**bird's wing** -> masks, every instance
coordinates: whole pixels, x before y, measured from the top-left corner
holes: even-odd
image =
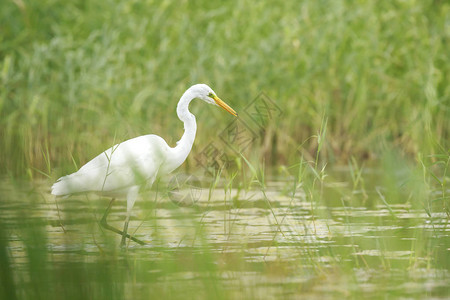
[[[60,187],[67,194],[90,191],[105,192],[123,189],[135,185],[140,185],[149,180],[154,180],[160,167],[166,160],[169,149],[169,147],[163,139],[155,135],[147,135],[131,139],[116,145],[103,152],[80,168],[77,172],[67,176],[62,177],[54,186],[61,182]]]

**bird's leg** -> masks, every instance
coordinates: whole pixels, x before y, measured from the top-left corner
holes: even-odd
[[[129,233],[128,235],[127,233],[129,221],[130,216],[129,216],[127,212],[127,215],[124,225],[122,237],[121,244],[122,247],[125,246],[125,242],[127,235],[129,236]]]
[[[125,243],[126,237],[130,236],[127,233],[129,221],[131,214],[132,209],[137,198],[139,190],[139,186],[134,186],[129,189],[129,190],[127,194],[127,212],[122,235],[121,246],[125,246]]]
[[[113,198],[110,202],[100,222],[100,225],[104,228],[108,230],[112,231],[126,237],[127,238],[129,238],[134,241],[141,245],[145,245],[145,243],[140,240],[136,238],[131,236],[125,232],[121,231],[120,230],[115,228],[108,224],[107,223],[107,217],[115,200],[115,198]]]
[[[110,225],[107,224],[107,220],[106,220],[108,215],[110,211],[114,201],[115,201],[115,198],[112,198],[102,218],[100,222],[101,226],[105,228]]]

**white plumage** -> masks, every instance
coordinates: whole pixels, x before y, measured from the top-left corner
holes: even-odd
[[[129,235],[127,229],[131,211],[137,198],[140,187],[144,185],[151,186],[157,177],[171,172],[184,162],[192,148],[197,129],[195,116],[188,111],[189,104],[195,97],[208,103],[220,106],[236,117],[236,112],[219,98],[210,87],[204,84],[197,84],[189,88],[180,99],[177,108],[177,114],[180,120],[184,122],[185,133],[175,147],[171,147],[160,137],[156,135],[147,135],[134,138],[118,144],[108,149],[81,167],[77,172],[60,178],[53,184],[51,194],[58,196],[65,196],[77,193],[94,192],[111,196],[113,198],[100,223],[106,228],[122,235],[122,244],[123,246],[127,237],[143,245],[143,242]],[[118,230],[106,224],[106,219],[115,197],[123,197],[127,197],[127,215],[123,231]]]
[[[158,169],[164,164],[166,159],[174,149],[170,148],[161,137],[154,135],[146,135],[131,139],[116,145],[103,152],[80,168],[77,172],[60,178],[52,187],[52,194],[58,196],[84,192],[99,192],[111,194],[117,193],[122,195],[121,191],[129,187],[152,179],[153,176],[157,174]]]

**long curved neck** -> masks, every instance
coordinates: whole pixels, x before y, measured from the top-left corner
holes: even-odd
[[[182,164],[188,155],[192,148],[195,139],[197,127],[195,116],[191,113],[190,113],[188,108],[190,103],[195,97],[189,89],[183,94],[183,95],[179,101],[177,107],[177,114],[179,118],[184,124],[184,128],[185,132],[181,138],[177,143],[177,145],[174,149],[173,147],[176,158],[173,160],[180,165]]]

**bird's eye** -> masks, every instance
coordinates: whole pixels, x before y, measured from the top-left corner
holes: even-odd
[[[214,94],[213,93],[209,93],[208,96],[208,97],[213,98],[214,98]]]

